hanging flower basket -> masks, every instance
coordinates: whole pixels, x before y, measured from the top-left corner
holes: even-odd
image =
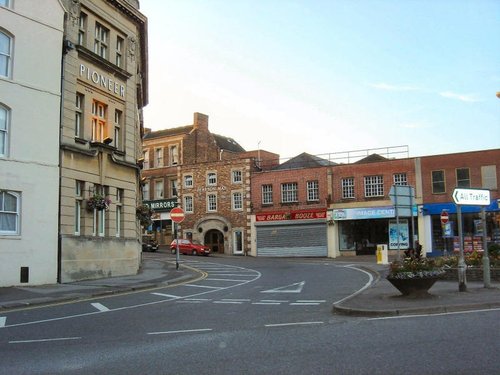
[[[148,227],[153,223],[152,216],[154,214],[154,210],[153,210],[146,205],[138,205],[136,209],[136,216],[137,218],[140,222],[141,226],[146,227]]]
[[[86,206],[89,211],[98,210],[106,210],[108,209],[111,202],[110,198],[97,194],[92,195],[87,201],[87,205]]]

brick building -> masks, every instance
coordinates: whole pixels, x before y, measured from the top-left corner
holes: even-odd
[[[277,164],[279,155],[262,150],[246,152],[237,142],[230,138],[211,133],[208,127],[208,116],[195,112],[192,125],[146,133],[143,140],[144,161],[143,172],[143,201],[155,209],[156,218],[151,230],[163,244],[168,244],[174,237],[173,227],[170,217],[170,209],[177,204],[185,210],[185,218],[179,227],[179,237],[191,239],[207,245],[215,252],[230,254],[242,254],[248,252],[250,247],[250,218],[251,204],[250,183],[251,173],[259,169],[259,165],[270,167]],[[161,205],[160,210],[154,207]]]

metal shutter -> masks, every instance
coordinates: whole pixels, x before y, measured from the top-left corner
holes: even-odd
[[[270,257],[327,257],[327,244],[326,223],[316,223],[314,224],[285,225],[257,226],[257,256]]]

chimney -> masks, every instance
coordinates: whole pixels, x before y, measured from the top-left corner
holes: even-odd
[[[194,121],[193,126],[194,124],[194,129],[203,129],[208,131],[208,116],[204,114],[196,112],[194,114]]]

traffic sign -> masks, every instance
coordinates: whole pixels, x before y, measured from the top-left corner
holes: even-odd
[[[441,223],[443,224],[447,224],[449,221],[449,216],[448,212],[443,210],[440,217],[441,219]]]
[[[183,209],[179,207],[174,207],[170,212],[170,219],[176,223],[180,223],[184,220],[185,216]]]
[[[455,188],[453,192],[452,197],[454,201],[457,205],[465,205],[486,206],[490,205],[490,190],[479,189]]]

